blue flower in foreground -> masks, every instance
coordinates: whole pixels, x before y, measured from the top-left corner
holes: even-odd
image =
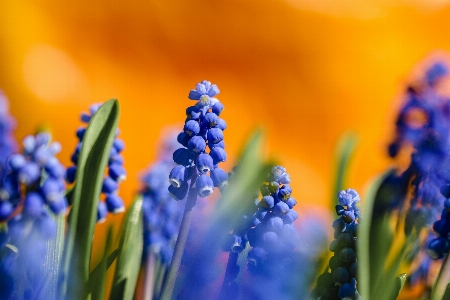
[[[6,159],[12,154],[17,151],[17,143],[13,135],[13,130],[15,127],[15,121],[9,112],[9,105],[8,101],[6,97],[0,89],[0,174],[4,174],[5,170]]]
[[[295,269],[310,264],[309,260],[299,252],[297,247],[300,243],[298,233],[293,223],[298,219],[298,213],[292,208],[296,205],[296,201],[292,196],[291,179],[285,168],[280,166],[274,166],[260,188],[261,196],[256,193],[254,197],[250,194],[248,199],[241,199],[251,203],[245,211],[241,211],[237,222],[231,226],[228,239],[222,246],[222,250],[230,252],[226,272],[219,299],[249,298],[262,299],[288,299],[294,294],[293,290],[304,290],[304,286],[300,283],[309,276],[308,272],[296,273]],[[247,251],[247,269],[250,275],[247,284],[238,284],[236,278],[241,271],[237,262]],[[235,168],[230,176],[239,171]],[[270,285],[270,289],[263,288]]]
[[[361,216],[361,207],[359,194],[354,189],[348,189],[337,194],[341,205],[336,205],[336,212],[340,217],[333,222],[334,234],[334,239],[330,245],[330,250],[334,253],[329,262],[329,270],[319,276],[316,287],[312,292],[311,299],[361,299],[357,289],[357,260],[356,247],[358,220]]]
[[[5,280],[9,283],[7,289],[15,289],[14,282],[8,281],[13,278],[22,278],[27,277],[27,285],[35,287],[30,290],[30,294],[44,284],[43,280],[46,278],[43,273],[44,267],[47,241],[55,237],[56,233],[56,223],[51,214],[63,214],[67,207],[64,178],[65,169],[55,156],[60,150],[60,144],[50,142],[50,135],[46,133],[40,133],[35,136],[27,136],[23,142],[23,152],[14,154],[8,159],[7,172],[3,176],[0,186],[0,222],[7,222],[7,232],[0,233],[0,255],[4,255],[0,261],[0,275],[1,281]],[[38,295],[29,294],[26,298],[37,298]],[[25,295],[18,295],[19,299]]]
[[[224,149],[225,145],[223,141],[223,131],[226,127],[226,122],[219,117],[223,109],[223,105],[216,99],[211,97],[216,96],[220,92],[217,86],[207,81],[203,81],[198,83],[195,90],[191,90],[188,97],[192,100],[199,100],[196,104],[187,108],[186,112],[187,118],[182,132],[177,137],[178,142],[185,147],[177,149],[173,153],[173,160],[178,166],[174,167],[169,175],[169,179],[170,185],[168,189],[171,196],[177,200],[181,200],[185,198],[189,189],[189,185],[197,191],[198,196],[203,198],[211,195],[215,187],[221,189],[228,184],[228,177],[226,172],[219,168],[220,162],[226,161],[226,153]]]
[[[117,137],[119,130],[117,130],[110,153],[108,164],[108,170],[103,182],[102,191],[104,197],[104,201],[99,201],[97,216],[97,223],[105,222],[108,212],[115,214],[125,212],[125,207],[123,201],[118,194],[118,188],[119,184],[126,179],[126,172],[123,165],[124,161],[121,153],[124,149],[125,145],[123,141]],[[82,146],[83,139],[86,127],[80,127],[76,133],[79,142],[71,158],[71,162],[75,165],[67,169],[65,176],[67,183],[74,183],[76,175],[78,159]],[[96,112],[100,108],[101,104],[95,104],[90,107],[90,113],[83,113],[81,116],[81,121],[85,123],[89,123],[91,119]]]
[[[299,241],[296,230],[292,223],[299,217],[296,211],[292,209],[296,203],[295,199],[291,197],[292,193],[292,188],[288,185],[291,182],[290,177],[285,168],[280,166],[274,166],[268,176],[267,181],[260,187],[262,197],[257,206],[257,210],[253,217],[253,226],[247,231],[246,236],[252,248],[249,253],[248,266],[250,272],[255,274],[261,272],[265,272],[266,265],[271,265],[271,260],[276,260],[278,264],[286,263],[289,259],[293,249],[298,245]]]
[[[13,154],[8,160],[8,172],[3,176],[0,191],[0,221],[5,220],[10,218],[14,212],[22,203],[21,199],[24,199],[23,203],[22,214],[31,217],[37,217],[41,216],[46,205],[54,214],[64,213],[67,206],[65,195],[65,189],[64,178],[65,168],[54,155],[60,152],[60,146],[58,142],[50,143],[50,135],[46,133],[40,133],[35,136],[27,136],[23,142],[24,149],[22,154]]]

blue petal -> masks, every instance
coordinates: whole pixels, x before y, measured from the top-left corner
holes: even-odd
[[[191,90],[189,93],[188,98],[192,100],[199,100],[201,95],[198,91],[194,90]]]
[[[206,90],[209,90],[211,86],[211,82],[206,80],[203,80],[201,83],[205,86]]]
[[[218,85],[213,84],[215,85],[212,85],[208,91],[208,96],[213,97],[218,94],[220,93],[220,91],[218,87],[216,86]]]
[[[205,95],[207,92],[205,85],[201,83],[199,83],[196,85],[196,89],[201,95]]]

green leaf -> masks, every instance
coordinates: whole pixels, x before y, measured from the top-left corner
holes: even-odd
[[[372,299],[390,299],[397,291],[395,276],[399,270],[400,266],[405,260],[405,255],[412,245],[417,242],[417,236],[413,234],[408,235],[397,251],[393,252],[392,246],[394,239],[394,232],[392,226],[392,219],[397,212],[388,208],[394,197],[398,197],[398,187],[393,186],[390,180],[386,180],[394,175],[395,170],[390,170],[379,178],[371,187],[366,198],[358,238],[358,248],[359,262],[358,266],[360,287],[362,296]],[[388,256],[392,256],[395,252],[395,256],[392,261],[388,266]],[[404,234],[401,230],[396,234]],[[397,240],[400,237],[396,235]]]
[[[113,99],[102,105],[92,118],[86,130],[83,140],[82,148],[78,160],[76,182],[73,192],[72,199],[73,204],[70,212],[66,242],[63,261],[63,275],[64,281],[61,287],[61,299],[81,299],[86,293],[87,284],[89,276],[91,252],[94,228],[96,220],[98,201],[101,191],[104,171],[108,160],[110,151],[114,138],[117,126],[119,114],[119,106],[118,101]]]
[[[88,289],[89,293],[92,289],[97,283],[97,278],[101,277],[102,275],[102,271],[103,267],[102,264],[104,263],[106,267],[106,270],[108,270],[117,257],[120,250],[116,249],[107,256],[105,256],[106,254],[105,252],[102,260],[92,271],[89,278]]]
[[[373,226],[373,212],[377,194],[381,185],[385,178],[389,175],[391,171],[389,171],[378,178],[370,187],[365,198],[363,210],[363,216],[360,220],[359,230],[357,242],[358,250],[358,268],[359,280],[358,284],[362,297],[373,298],[368,295],[372,296],[373,283],[378,277],[371,268],[376,268],[373,264],[374,260],[379,260],[379,257],[371,247],[376,247],[373,243],[373,237],[371,237],[371,233],[378,233]],[[381,239],[381,248],[384,249],[386,243]],[[380,221],[381,225],[385,224],[384,221]],[[381,234],[375,239],[382,238]],[[378,256],[374,259],[371,255]]]
[[[110,299],[119,300],[129,300],[133,299],[134,292],[138,275],[140,269],[143,247],[143,243],[142,234],[143,236],[142,198],[139,196],[134,202],[126,215],[119,245],[119,250],[116,267]]]
[[[109,227],[107,238],[104,251],[103,258],[96,267],[91,273],[89,279],[88,288],[90,292],[92,292],[91,296],[92,300],[104,300],[105,289],[106,275],[107,270],[117,256],[118,250],[113,251],[109,256],[108,253],[110,246],[111,248],[112,240],[112,227]]]
[[[334,215],[335,212],[335,205],[339,204],[337,201],[337,196],[339,192],[345,188],[345,183],[347,176],[349,163],[356,148],[358,141],[358,137],[356,134],[348,132],[341,136],[338,142],[335,152],[335,174],[333,178],[334,182],[333,194],[331,195],[330,208]]]
[[[395,278],[394,286],[395,284],[395,286],[392,292],[392,294],[390,298],[388,299],[394,300],[398,297],[406,281],[407,275],[404,273]]]
[[[441,299],[443,300],[450,300],[450,284],[447,285],[443,298]]]
[[[222,222],[222,218],[226,218],[230,224],[236,224],[240,218],[240,216],[250,208],[254,206],[253,200],[257,197],[258,192],[261,185],[266,179],[270,171],[274,164],[271,162],[266,162],[263,157],[262,151],[263,145],[263,134],[260,129],[251,136],[243,150],[237,165],[238,169],[234,176],[230,179],[229,186],[233,187],[224,190],[222,199],[217,208],[217,213],[214,214],[218,223]],[[251,199],[252,201],[241,201],[244,199]]]

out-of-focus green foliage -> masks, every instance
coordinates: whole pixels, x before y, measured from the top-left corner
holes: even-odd
[[[335,170],[333,179],[334,184],[330,201],[330,209],[333,214],[335,213],[335,205],[340,203],[336,203],[337,196],[340,191],[346,188],[346,181],[348,174],[349,165],[352,157],[356,149],[358,142],[358,136],[354,133],[349,132],[341,136],[338,142],[337,146],[335,150],[335,162],[334,166]]]

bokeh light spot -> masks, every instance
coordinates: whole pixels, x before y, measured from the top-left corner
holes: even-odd
[[[79,89],[83,89],[83,74],[71,57],[63,51],[50,45],[40,44],[31,48],[25,57],[23,67],[23,75],[26,86],[41,100],[52,102],[64,101],[68,97]]]

